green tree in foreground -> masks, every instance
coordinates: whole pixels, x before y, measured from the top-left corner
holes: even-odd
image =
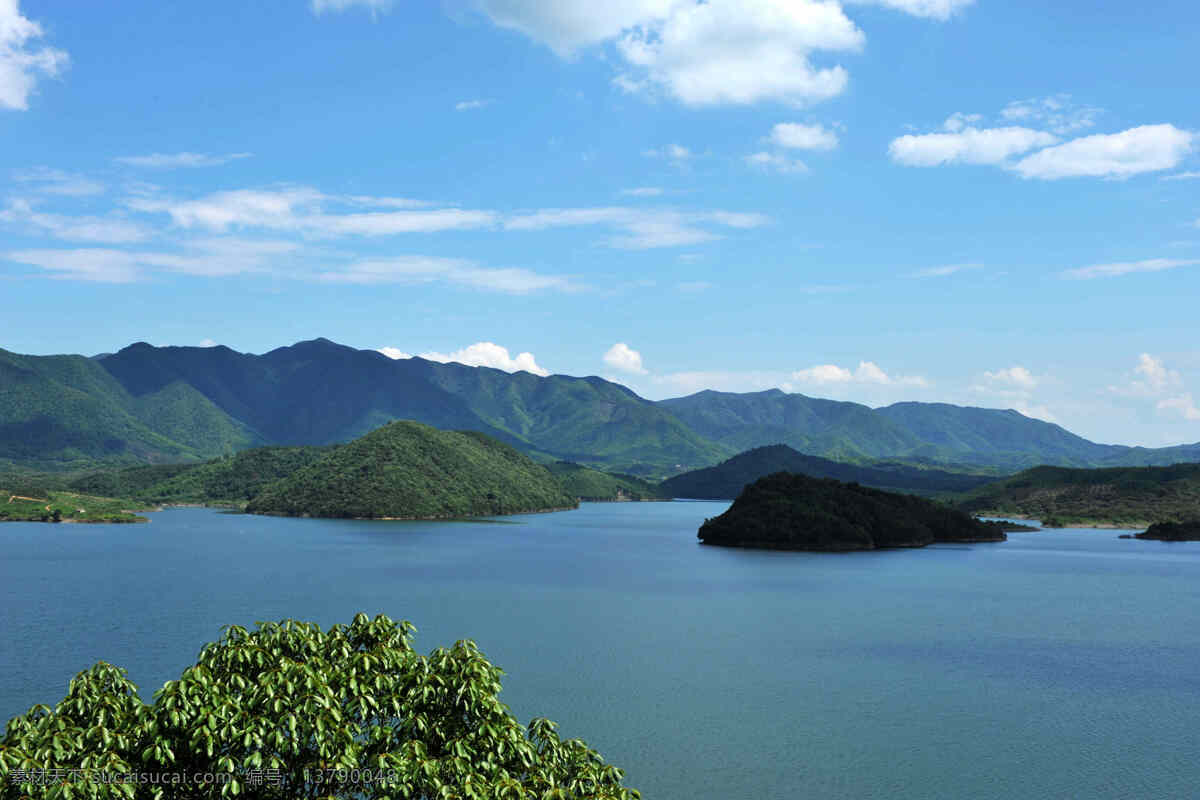
[[[551,721],[539,718],[522,727],[499,700],[501,670],[487,661],[470,640],[422,656],[411,647],[412,624],[358,614],[349,626],[335,625],[325,632],[318,625],[291,620],[261,624],[254,632],[234,626],[202,650],[197,663],[157,692],[152,706],[142,702],[124,670],[102,662],[77,676],[58,707],[37,706],[10,721],[0,744],[0,798],[338,798],[572,800],[585,798],[632,800],[640,794],[621,785],[623,774],[579,740],[560,740]]]

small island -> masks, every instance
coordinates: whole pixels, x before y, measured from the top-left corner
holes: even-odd
[[[923,498],[873,489],[856,484],[789,473],[775,473],[746,486],[730,508],[720,516],[705,521],[697,535],[703,544],[737,547],[832,552],[921,547],[934,543],[1006,541],[1002,523],[985,523],[965,513]]]
[[[1124,538],[1175,542],[1192,541],[1200,541],[1200,519],[1184,522],[1159,522],[1152,525],[1144,532],[1132,535],[1128,534],[1119,537]]]
[[[396,421],[331,451],[261,490],[245,507],[248,513],[335,518],[388,519],[447,519],[575,509],[579,501],[567,493],[552,473],[513,448],[486,435],[471,431],[443,431],[412,421]]]

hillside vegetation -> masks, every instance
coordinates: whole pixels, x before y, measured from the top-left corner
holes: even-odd
[[[630,475],[605,472],[585,467],[571,462],[559,461],[546,465],[567,493],[584,501],[624,501],[661,500],[670,499],[670,495],[663,492],[658,485]]]
[[[760,479],[746,487],[729,509],[716,518],[705,520],[697,536],[705,544],[755,548],[825,551],[846,551],[901,547],[921,547],[937,542],[1001,541],[1007,538],[999,526],[982,522],[962,512],[924,498],[872,489],[851,483],[781,472]]]
[[[1091,523],[1143,527],[1153,522],[1182,522],[1200,518],[1200,464],[1178,464],[1170,467],[1132,467],[1097,469],[1073,469],[1044,466],[1028,470],[971,491],[958,501],[957,506],[966,511],[999,516],[1021,516],[1042,520],[1045,525],[1082,525]]]
[[[511,447],[475,431],[441,431],[417,422],[393,422],[334,450],[265,488],[247,505],[248,512],[325,517],[375,518],[447,518],[504,514],[572,508],[578,504],[575,497],[567,494],[549,471]]]
[[[830,478],[880,488],[900,490],[924,494],[964,491],[992,481],[992,477],[952,473],[941,470],[920,468],[897,464],[866,466],[845,463],[803,454],[786,445],[773,445],[753,449],[727,460],[716,466],[682,474],[660,483],[660,490],[667,496],[696,499],[732,499],[738,496],[746,485],[775,472],[791,472],[819,478]]]

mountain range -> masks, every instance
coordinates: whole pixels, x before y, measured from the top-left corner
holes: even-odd
[[[213,457],[260,445],[330,444],[349,441],[396,419],[415,420],[438,428],[481,431],[544,462],[563,460],[655,478],[716,464],[744,450],[783,443],[809,455],[863,464],[891,460],[918,466],[951,466],[961,471],[1010,472],[1039,464],[1071,466],[1157,465],[1200,460],[1200,444],[1154,449],[1096,444],[1056,426],[1009,411],[923,403],[900,403],[880,409],[771,390],[744,394],[704,391],[686,397],[653,402],[616,383],[598,377],[544,376],[414,358],[394,360],[376,351],[355,349],[317,338],[255,356],[223,347],[156,347],[141,342],[102,356],[26,356],[0,350],[0,465],[42,470],[71,470],[103,465],[172,463]]]

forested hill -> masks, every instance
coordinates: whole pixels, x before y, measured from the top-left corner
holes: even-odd
[[[732,499],[737,497],[745,486],[764,476],[779,472],[797,473],[817,478],[830,478],[880,488],[927,494],[964,491],[992,481],[994,477],[954,473],[896,464],[884,466],[864,466],[839,462],[803,454],[785,445],[774,445],[752,449],[715,466],[682,474],[660,483],[660,490],[671,497],[698,499]]]
[[[1167,521],[1182,522],[1200,519],[1200,464],[1180,464],[1168,467],[1077,469],[1042,466],[980,487],[968,493],[958,504],[962,510],[1006,516],[1023,516],[1041,520],[1045,525],[1094,523],[1143,527],[1149,523]]]
[[[334,450],[262,490],[246,507],[252,513],[359,518],[446,518],[542,511],[576,507],[577,503],[548,470],[507,445],[474,431],[443,431],[414,422],[394,422]]]
[[[104,356],[23,356],[0,351],[0,473],[7,465],[36,470],[79,471],[89,467],[197,461],[262,445],[323,445],[349,441],[395,419],[411,419],[440,428],[480,431],[545,462],[562,460],[654,479],[717,464],[743,450],[783,443],[810,455],[859,464],[888,459],[961,471],[1013,471],[1042,463],[1082,466],[1200,461],[1200,444],[1155,450],[1093,444],[1058,427],[1006,411],[907,402],[882,409],[773,391],[742,394],[709,391],[654,403],[617,384],[598,377],[542,376],[412,358],[399,360],[317,339],[254,356],[224,347],[155,347],[141,342]]]

